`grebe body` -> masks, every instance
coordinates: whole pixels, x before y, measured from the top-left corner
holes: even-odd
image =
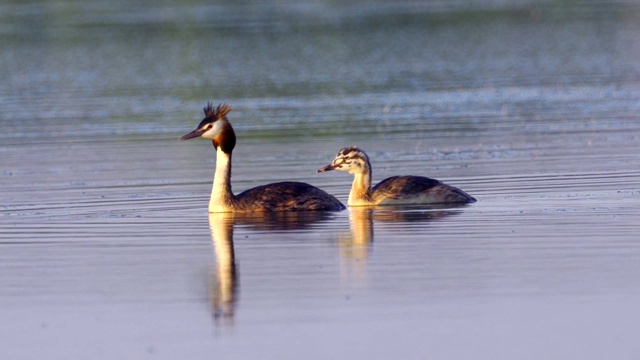
[[[216,152],[216,166],[209,205],[209,212],[244,212],[267,211],[292,211],[311,210],[334,211],[344,210],[345,206],[334,197],[311,185],[300,182],[281,182],[259,186],[245,191],[236,196],[231,190],[231,162],[232,152],[236,143],[235,133],[226,116],[232,109],[226,104],[221,104],[214,108],[210,102],[204,109],[205,117],[195,130],[181,137],[180,140],[186,140],[200,137],[201,138],[211,139]]]
[[[239,212],[256,211],[260,210],[269,211],[285,211],[318,210],[335,211],[344,210],[346,207],[334,197],[322,190],[309,184],[301,182],[292,182],[280,182],[259,186],[245,191],[236,196],[236,201],[233,207]]]
[[[367,154],[359,148],[352,146],[339,151],[332,163],[318,170],[318,172],[324,172],[332,170],[346,171],[354,175],[354,179],[348,201],[349,206],[396,205],[458,203],[471,203],[477,200],[458,188],[442,183],[441,181],[421,176],[396,176],[385,179],[372,188],[371,184],[372,176],[372,168]]]

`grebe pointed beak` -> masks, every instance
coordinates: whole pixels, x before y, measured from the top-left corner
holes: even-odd
[[[317,170],[317,173],[320,173],[333,170],[335,169],[335,166],[332,164],[330,164],[326,166]]]
[[[199,137],[206,131],[202,129],[197,129],[193,131],[182,136],[179,140],[186,140]]]

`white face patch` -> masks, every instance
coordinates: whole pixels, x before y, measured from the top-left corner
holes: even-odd
[[[344,151],[340,151],[332,163],[335,170],[344,171],[354,174],[366,172],[366,166],[364,158],[365,155],[360,152],[356,151],[351,151],[344,155]]]
[[[222,121],[216,121],[216,122],[208,124],[203,127],[203,129],[208,129],[200,136],[203,138],[209,139],[213,139],[218,136],[222,128]]]

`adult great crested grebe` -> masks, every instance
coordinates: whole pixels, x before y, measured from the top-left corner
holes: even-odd
[[[311,185],[300,182],[279,182],[256,187],[235,195],[232,192],[230,180],[231,176],[231,155],[236,143],[235,133],[226,116],[232,109],[226,104],[221,104],[214,108],[210,102],[204,108],[205,117],[195,130],[181,137],[180,140],[186,140],[199,137],[211,139],[216,152],[216,166],[209,205],[209,212],[243,212],[266,211],[290,211],[313,210],[335,211],[344,210],[345,206],[334,197]]]
[[[324,172],[332,170],[346,171],[355,175],[348,201],[349,206],[395,205],[418,204],[467,203],[475,203],[476,199],[459,189],[430,178],[419,176],[396,176],[385,179],[371,189],[372,173],[372,168],[367,154],[357,147],[351,146],[340,150],[331,164],[321,168],[316,172]]]

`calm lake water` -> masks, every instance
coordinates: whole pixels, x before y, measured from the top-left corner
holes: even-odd
[[[587,5],[517,1],[507,5],[487,1],[427,2],[304,2],[284,4],[207,5],[197,2],[11,2],[0,4],[0,125],[0,351],[6,359],[393,359],[639,359],[640,343],[640,5],[635,2]],[[391,175],[410,174],[435,177],[470,193],[479,201],[467,206],[353,209],[337,213],[270,214],[247,216],[206,213],[214,165],[214,151],[209,141],[176,141],[199,123],[207,100],[229,103],[234,109],[229,116],[238,136],[232,179],[235,193],[270,181],[293,180],[312,183],[346,202],[352,176],[342,173],[315,174],[343,146],[358,145],[370,154],[375,183]]]

